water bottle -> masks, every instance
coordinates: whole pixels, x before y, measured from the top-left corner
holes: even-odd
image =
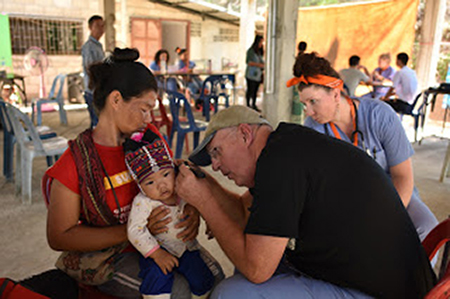
[[[166,74],[167,72],[167,67],[165,59],[164,61],[163,59],[160,63],[161,72],[162,74]]]

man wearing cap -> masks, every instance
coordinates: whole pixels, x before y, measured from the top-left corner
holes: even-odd
[[[176,184],[178,194],[198,209],[224,251],[237,268],[238,273],[221,283],[212,294],[212,298],[368,298],[421,298],[434,286],[435,278],[414,227],[390,180],[373,159],[353,146],[298,125],[281,123],[275,131],[257,112],[245,107],[234,106],[217,113],[211,120],[203,141],[190,157],[191,162],[203,166],[211,164],[214,171],[220,171],[238,185],[248,187],[249,191],[240,196],[225,190],[210,176],[205,179],[198,179],[182,164]]]

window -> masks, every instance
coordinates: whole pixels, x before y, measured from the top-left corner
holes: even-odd
[[[83,21],[47,19],[14,16],[10,18],[10,27],[12,50],[12,54],[24,54],[28,48],[35,46],[44,49],[47,54],[52,55],[79,55],[83,41]]]

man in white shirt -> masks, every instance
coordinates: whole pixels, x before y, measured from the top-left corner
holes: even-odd
[[[418,82],[416,74],[414,70],[410,69],[407,65],[409,58],[406,53],[398,53],[396,64],[400,70],[395,73],[393,80],[393,85],[387,93],[385,97],[379,98],[384,101],[385,101],[394,108],[395,111],[401,113],[411,113],[415,99],[418,93]],[[392,100],[391,95],[396,95]]]
[[[366,67],[360,64],[360,56],[352,55],[349,60],[349,68],[340,70],[340,75],[342,78],[346,87],[350,97],[355,97],[355,91],[361,81],[369,85],[371,82],[370,75]]]

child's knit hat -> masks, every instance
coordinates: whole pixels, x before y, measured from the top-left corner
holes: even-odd
[[[164,141],[155,133],[148,128],[143,134],[141,133],[133,136],[131,139],[127,138],[123,144],[125,153],[125,162],[133,178],[140,184],[150,175],[159,171],[160,170],[174,168],[174,165],[172,159]]]

